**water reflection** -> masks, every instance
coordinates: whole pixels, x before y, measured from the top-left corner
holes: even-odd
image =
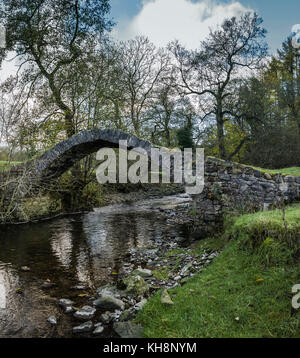
[[[7,291],[6,287],[7,277],[7,273],[4,265],[0,263],[0,269],[1,267],[0,276],[0,309],[5,309],[6,307],[6,291]]]
[[[61,264],[67,269],[69,269],[71,264],[72,252],[73,247],[72,240],[72,233],[71,233],[67,231],[65,232],[58,232],[53,235],[51,239],[51,247],[55,256],[56,256]]]
[[[77,284],[82,284],[95,287],[114,280],[123,265],[124,259],[130,252],[132,248],[151,247],[156,239],[162,237],[166,228],[164,216],[158,211],[151,210],[152,201],[134,206],[117,205],[97,210],[87,214],[58,219],[48,222],[31,225],[13,226],[1,228],[0,237],[0,336],[40,336],[42,330],[47,335],[49,330],[46,321],[50,315],[60,314],[54,302],[57,298],[68,297],[74,293],[70,288]],[[41,285],[47,279],[56,284],[54,288],[49,290],[43,290]],[[21,266],[30,266],[30,272],[22,272]],[[170,203],[169,199],[165,199],[164,204]],[[155,206],[159,205],[156,200]]]
[[[12,267],[11,265],[0,262],[0,338],[2,331],[11,332],[18,331],[22,324],[19,318],[19,313],[22,308],[21,298],[16,293],[19,286],[19,277],[16,271]]]

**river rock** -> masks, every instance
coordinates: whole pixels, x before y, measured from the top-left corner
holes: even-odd
[[[133,275],[137,275],[142,277],[143,278],[147,278],[152,276],[152,271],[148,269],[145,269],[139,268],[135,270],[132,273]]]
[[[74,308],[71,306],[67,306],[65,309],[65,313],[67,314],[72,313],[74,312]]]
[[[123,280],[123,281],[126,287],[126,291],[129,295],[142,297],[147,294],[149,293],[149,286],[141,276],[137,275],[132,275]]]
[[[117,310],[124,310],[125,306],[124,302],[112,296],[102,296],[93,302],[94,306],[100,309],[112,311]]]
[[[93,335],[97,336],[98,335],[102,334],[104,330],[104,327],[102,325],[98,325],[94,331],[93,330]]]
[[[116,333],[122,338],[142,338],[143,328],[140,324],[138,324],[131,322],[118,322],[114,323],[113,327]]]
[[[120,317],[119,321],[122,322],[129,321],[134,319],[136,315],[136,309],[135,311],[134,307],[132,307],[124,311],[123,312]]]
[[[56,317],[52,316],[48,318],[47,321],[49,323],[53,326],[56,326],[57,325],[57,321]]]
[[[192,263],[188,263],[188,264],[184,266],[180,273],[180,275],[184,276],[188,275],[189,272],[193,266]]]
[[[78,326],[72,328],[73,332],[74,333],[80,333],[89,332],[93,329],[93,325],[92,321],[87,321],[89,322],[86,322]]]
[[[73,290],[78,290],[82,291],[83,290],[87,290],[88,288],[88,286],[81,285],[77,285],[70,288]]]
[[[54,287],[55,285],[55,284],[51,282],[46,281],[40,286],[45,289]]]
[[[163,289],[161,295],[161,303],[165,305],[174,305],[174,302],[172,301],[170,296],[167,290],[168,289]]]
[[[265,179],[270,180],[272,180],[272,176],[268,173],[267,172],[265,173],[264,174]]]
[[[146,304],[147,303],[147,299],[144,299],[142,300],[133,307],[138,311],[142,309]]]
[[[66,307],[71,306],[75,304],[75,302],[74,302],[69,299],[59,299],[61,300],[57,300],[59,301],[57,302],[59,306],[66,308]]]
[[[125,294],[121,291],[115,286],[111,284],[107,284],[107,285],[101,287],[97,289],[97,293],[98,297],[107,296],[117,298],[119,299],[120,297],[124,295]]]
[[[110,323],[111,322],[113,318],[109,312],[107,312],[103,314],[100,316],[101,323],[102,322],[106,324]]]
[[[83,321],[89,320],[93,318],[96,312],[96,309],[90,306],[83,306],[82,308],[74,313],[74,317],[80,320],[85,320]]]

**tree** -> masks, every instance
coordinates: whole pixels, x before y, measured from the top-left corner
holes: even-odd
[[[300,149],[300,142],[297,127],[297,123],[289,118],[289,110],[287,106],[283,107],[280,103],[281,99],[279,98],[278,91],[284,85],[278,78],[278,64],[272,61],[266,70],[262,72],[260,76],[251,78],[243,82],[238,93],[238,99],[236,102],[236,112],[239,113],[235,122],[242,131],[240,137],[244,136],[247,139],[246,146],[242,152],[242,161],[256,166],[272,168],[281,168],[290,166],[299,165]],[[234,141],[232,137],[231,144]]]
[[[50,92],[52,100],[63,116],[64,125],[68,137],[75,133],[74,118],[74,109],[66,95],[66,86],[72,79],[72,69],[79,66],[86,68],[90,53],[94,51],[98,43],[104,35],[106,30],[110,30],[112,23],[107,17],[110,9],[109,0],[2,0],[5,9],[0,12],[0,22],[5,24],[7,45],[5,56],[10,51],[14,51],[21,61],[20,70],[22,69],[22,80],[30,86],[31,94],[38,84],[46,85]]]
[[[161,49],[157,50],[148,38],[141,36],[120,44],[122,76],[120,80],[122,81],[127,108],[125,115],[128,119],[129,118],[135,134],[140,137],[143,124],[147,119],[143,118],[144,111],[149,105],[153,99],[155,88],[164,75],[168,68],[169,61],[167,53]]]
[[[224,123],[236,115],[232,110],[232,98],[235,94],[236,79],[241,76],[241,71],[257,69],[260,65],[267,52],[267,46],[264,40],[266,32],[261,26],[263,20],[256,15],[258,14],[247,13],[238,18],[234,17],[230,19],[225,20],[221,27],[214,31],[211,31],[207,39],[202,42],[199,50],[189,51],[177,42],[172,43],[169,47],[175,58],[176,62],[176,69],[179,80],[177,86],[183,95],[189,95],[196,96],[200,102],[200,106],[202,113],[202,120],[214,118],[217,125],[217,136],[219,152],[219,156],[224,159],[231,155],[226,154],[225,142]]]
[[[297,124],[300,136],[300,52],[298,48],[294,48],[292,44],[292,39],[288,38],[282,45],[282,49],[278,51],[278,56],[272,59],[272,64],[268,72],[269,76],[273,76],[275,85],[274,88],[278,95],[278,103],[281,108],[285,110],[288,116],[288,119],[293,121]]]

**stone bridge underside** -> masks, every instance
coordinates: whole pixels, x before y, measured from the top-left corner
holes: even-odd
[[[246,208],[250,206],[254,209],[261,210],[276,205],[284,200],[291,202],[300,200],[300,177],[284,176],[280,174],[272,175],[235,163],[227,162],[214,158],[206,158],[205,165],[205,187],[203,192],[195,197],[196,207],[200,220],[204,223],[213,226],[225,208],[234,207]],[[104,147],[118,148],[120,140],[127,140],[128,149],[139,147],[145,149],[150,156],[152,144],[136,137],[118,130],[104,130],[96,129],[89,131],[83,131],[66,140],[59,143],[40,157],[25,164],[15,167],[0,177],[0,198],[2,198],[2,205],[13,197],[18,200],[25,196],[32,195],[35,189],[55,181],[78,161]]]

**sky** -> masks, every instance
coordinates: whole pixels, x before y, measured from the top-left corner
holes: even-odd
[[[221,23],[224,18],[236,15],[249,10],[256,11],[264,20],[263,26],[268,30],[267,40],[270,47],[270,54],[275,53],[277,48],[281,47],[282,42],[290,35],[292,26],[299,23],[300,25],[300,0],[294,0],[194,0],[111,0],[111,12],[114,19],[117,23],[113,31],[113,35],[119,39],[126,40],[137,35],[145,35],[149,37],[151,41],[158,45],[164,45],[170,41],[178,39],[189,48],[196,48],[201,40],[205,38],[208,33],[209,28]]]
[[[283,41],[290,35],[292,26],[296,24],[300,24],[300,0],[255,0],[111,0],[111,14],[116,24],[112,32],[112,36],[119,40],[127,40],[138,35],[146,35],[156,46],[163,46],[173,40],[177,39],[184,45],[191,49],[197,48],[201,40],[205,39],[210,29],[223,22],[226,17],[237,16],[247,11],[256,11],[264,20],[263,26],[268,30],[267,39],[270,49],[270,54],[276,53],[276,49],[280,48]],[[0,79],[2,80],[16,71],[16,65],[12,62],[4,63],[0,72]]]

